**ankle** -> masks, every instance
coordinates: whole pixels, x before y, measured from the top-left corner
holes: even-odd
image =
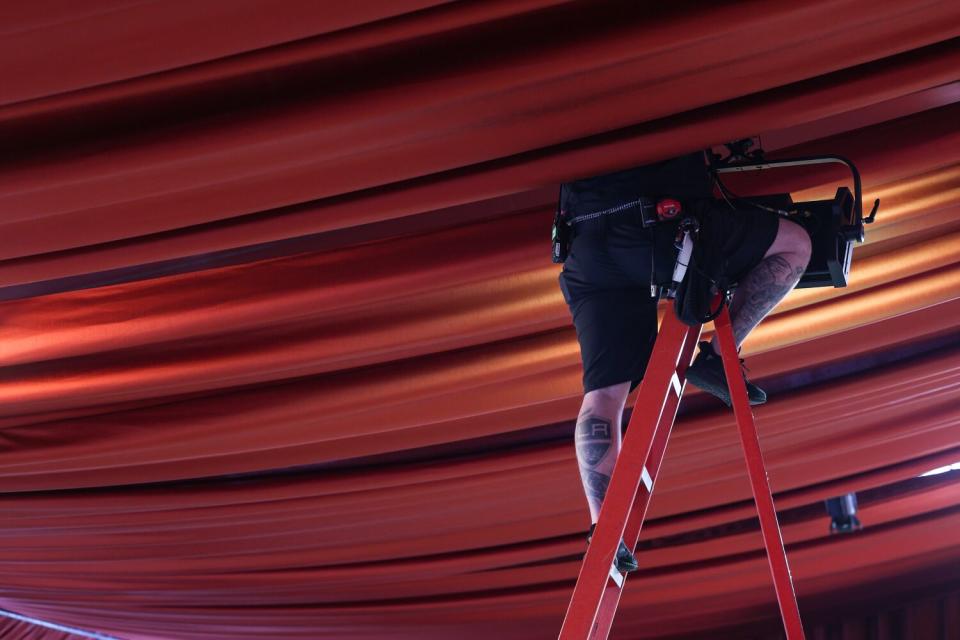
[[[712,352],[714,356],[721,357],[720,347],[715,337],[714,339],[709,342],[710,347]],[[742,345],[736,345],[738,355],[741,351]]]

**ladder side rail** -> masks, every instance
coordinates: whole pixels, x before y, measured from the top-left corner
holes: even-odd
[[[631,549],[635,549],[648,510],[655,484],[659,474],[686,385],[686,371],[691,363],[702,329],[702,324],[695,327],[686,327],[687,333],[676,367],[675,395],[670,394],[660,418],[660,428],[664,429],[663,435],[655,439],[645,465],[649,473],[650,485],[647,491],[640,494],[635,502],[623,538]],[[669,311],[664,321],[680,323],[674,314]]]
[[[748,400],[745,383],[743,379],[728,310],[724,308],[715,321],[724,369],[729,388],[760,524],[776,595],[788,640],[805,640],[793,583],[759,442],[758,434]]]
[[[665,410],[661,413],[648,460],[644,466],[649,470],[650,487],[641,477],[641,483],[629,514],[623,536],[624,541],[630,549],[635,549],[651,498],[657,473],[653,466],[659,467],[659,460],[666,448],[666,443],[672,430],[672,421],[675,417],[676,409],[679,404],[679,397],[675,401],[670,393]],[[604,640],[608,638],[614,617],[629,574],[624,574],[620,585],[615,585],[609,582],[603,592],[598,608],[597,618],[589,636],[589,640]]]
[[[606,588],[620,589],[623,581],[612,587],[608,583],[612,563],[643,480],[645,465],[650,455],[663,413],[672,395],[676,396],[677,363],[690,334],[689,328],[668,312],[664,319],[638,393],[635,407],[600,513],[596,527],[581,568],[559,637],[560,640],[587,640],[595,628],[601,602]]]
[[[691,360],[703,326],[689,327],[687,336],[682,348],[677,368],[678,384],[674,388],[675,394],[668,395],[668,400],[660,416],[655,438],[647,461],[645,465],[649,472],[650,486],[641,485],[628,519],[623,538],[629,548],[635,549],[644,523],[660,468],[663,460],[685,387],[685,374]],[[588,640],[606,640],[609,636],[613,621],[628,575],[624,575],[622,584],[614,589],[610,585],[604,590],[595,624]],[[672,313],[667,316],[679,322]]]

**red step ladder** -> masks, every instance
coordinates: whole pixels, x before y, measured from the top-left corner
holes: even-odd
[[[614,559],[621,537],[631,550],[636,547],[685,385],[686,370],[692,359],[702,328],[684,325],[671,310],[666,313],[643,379],[618,459],[559,636],[560,640],[605,640],[608,636],[627,576],[614,568]],[[715,321],[725,373],[727,378],[775,590],[788,640],[804,640],[804,635],[791,576],[745,385],[743,380],[728,311],[725,307]]]

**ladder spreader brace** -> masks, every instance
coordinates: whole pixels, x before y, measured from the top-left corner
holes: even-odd
[[[670,307],[666,313],[638,393],[637,399],[594,531],[559,636],[560,640],[606,640],[627,578],[615,569],[614,559],[621,537],[630,549],[635,549],[685,386],[685,377],[702,329],[682,324]],[[714,322],[720,345],[721,355],[746,461],[776,595],[788,640],[804,640],[804,635],[791,576],[743,377],[728,312],[725,307]]]

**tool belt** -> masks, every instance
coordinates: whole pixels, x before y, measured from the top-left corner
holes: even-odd
[[[644,228],[653,226],[659,222],[657,214],[657,201],[651,198],[639,198],[632,201],[602,210],[565,219],[564,222],[567,226],[573,226],[582,222],[599,218],[603,216],[614,214],[629,210],[639,210],[641,216],[642,224]]]
[[[552,232],[552,262],[561,263],[566,260],[573,234],[572,230],[578,224],[626,211],[633,212],[639,212],[642,228],[651,228],[671,222],[680,213],[682,208],[680,202],[671,198],[665,198],[657,199],[645,197],[642,197],[597,211],[572,217],[567,217],[558,205],[555,216]]]

